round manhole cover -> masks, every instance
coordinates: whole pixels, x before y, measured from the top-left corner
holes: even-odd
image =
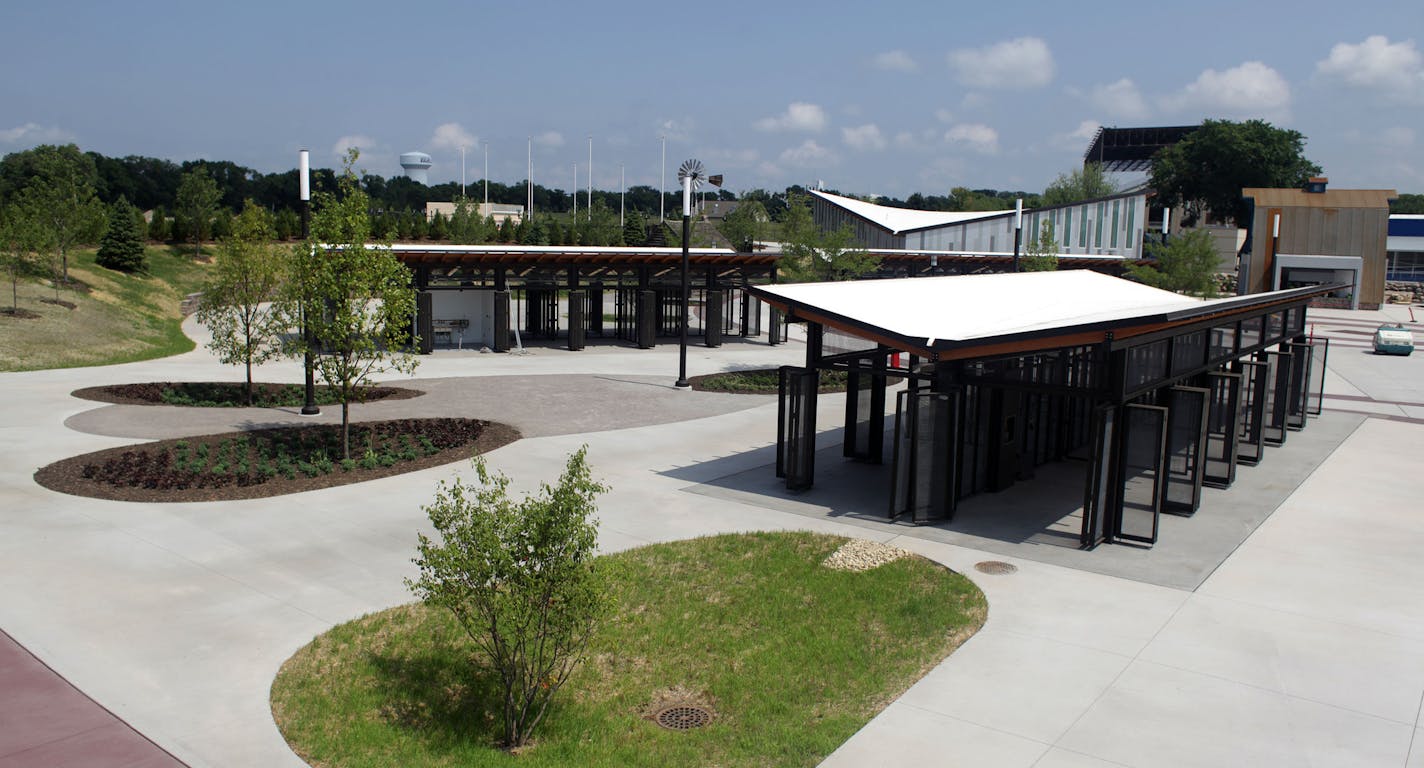
[[[1005,575],[1014,573],[1018,570],[1016,565],[1001,561],[983,561],[975,564],[975,569],[982,573],[993,575]]]
[[[702,727],[710,723],[712,719],[712,715],[710,711],[702,707],[684,704],[679,704],[662,708],[654,716],[654,721],[662,727],[671,730],[684,731]]]

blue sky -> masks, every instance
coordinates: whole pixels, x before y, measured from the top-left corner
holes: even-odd
[[[394,176],[399,152],[422,149],[435,157],[432,180],[460,180],[460,145],[466,146],[466,179],[482,178],[486,141],[492,179],[512,183],[525,178],[527,143],[532,139],[536,182],[560,188],[587,184],[588,137],[592,135],[595,184],[618,189],[622,164],[629,185],[660,183],[660,136],[666,136],[669,183],[683,158],[698,157],[733,190],[816,183],[858,194],[945,193],[954,186],[1036,190],[1079,163],[1096,125],[1179,125],[1210,118],[1263,118],[1307,135],[1307,156],[1323,166],[1333,185],[1424,192],[1424,8],[1418,0],[1342,4],[1309,2],[895,3],[724,2],[670,3],[424,2],[73,3],[9,1],[0,11],[0,154],[61,140],[106,154],[230,160],[265,172],[294,167],[298,148],[311,148],[316,165],[335,166],[341,146],[356,144],[366,171]]]

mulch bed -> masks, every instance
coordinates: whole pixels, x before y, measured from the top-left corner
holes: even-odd
[[[38,300],[43,303],[64,307],[69,310],[73,310],[77,308],[77,304],[64,300],[58,299],[42,298]]]
[[[204,391],[221,395],[229,390],[228,396],[238,403],[235,407],[246,407],[241,404],[243,386],[241,382],[149,382],[91,387],[74,390],[71,395],[78,398],[100,402],[125,405],[181,405],[185,407],[209,407],[198,403],[175,404],[165,401],[163,396],[166,389],[192,392]],[[302,402],[273,404],[286,389],[303,385],[262,382],[254,382],[254,407],[298,407]],[[407,399],[424,395],[423,391],[400,387],[379,386],[366,389],[364,402]],[[323,401],[321,397],[326,387],[318,386],[316,390],[319,403],[331,405],[333,401]]]
[[[355,459],[363,454],[366,444],[363,430],[372,429],[385,438],[407,436],[429,439],[437,450],[430,454],[402,460],[389,466],[355,467],[345,471],[338,465],[328,474],[263,477],[255,472],[244,475],[181,472],[174,467],[177,444],[186,443],[186,451],[196,451],[201,444],[216,455],[223,442],[245,437],[252,441],[292,441],[300,432],[312,439],[339,440],[340,425],[314,425],[266,429],[174,439],[109,449],[61,460],[37,470],[33,478],[42,486],[62,493],[110,500],[152,502],[199,502],[270,497],[354,483],[416,471],[468,459],[506,445],[522,437],[518,431],[507,424],[470,419],[434,418],[352,423],[351,452]]]
[[[730,373],[770,377],[773,382],[777,380],[778,369],[757,369],[751,370],[702,375],[689,378],[689,383],[693,390],[728,394],[748,394],[778,396],[777,384],[773,384],[768,388],[759,388],[751,387],[713,388],[706,386],[705,382],[710,379],[725,377]],[[822,371],[823,382],[818,388],[818,394],[827,394],[844,393],[847,389],[846,379],[842,376],[826,381],[828,372]],[[889,377],[886,383],[892,385],[900,381],[900,377]]]
[[[19,319],[37,319],[43,316],[36,312],[21,308],[7,307],[0,310],[0,314]]]

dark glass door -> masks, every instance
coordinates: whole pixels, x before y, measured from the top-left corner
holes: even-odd
[[[1234,482],[1240,431],[1243,374],[1220,371],[1207,374],[1209,397],[1203,483],[1211,487],[1224,488]]]
[[[1168,409],[1164,407],[1132,404],[1123,407],[1118,460],[1118,503],[1113,538],[1149,544],[1156,542],[1164,492]]]

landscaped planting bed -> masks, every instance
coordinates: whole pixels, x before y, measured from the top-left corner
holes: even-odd
[[[660,544],[613,554],[615,613],[599,627],[583,655],[585,660],[555,696],[531,743],[514,754],[500,747],[500,688],[493,668],[448,612],[416,603],[370,614],[321,634],[285,663],[271,688],[273,717],[294,751],[310,764],[339,768],[486,766],[621,768],[628,766],[815,766],[981,627],[988,611],[984,596],[967,578],[928,560],[905,552],[841,551],[846,539],[801,531],[726,535]],[[662,714],[676,708],[698,715],[688,730],[666,730]]]
[[[774,395],[778,393],[779,383],[779,369],[757,369],[753,370],[733,371],[692,377],[689,381],[694,390],[730,393],[735,394],[763,394]],[[847,384],[848,374],[843,371],[821,371],[819,393],[845,392]]]
[[[431,467],[483,453],[518,439],[519,433],[508,425],[471,419],[439,418],[352,423],[350,459],[342,459],[340,425],[317,425],[267,429],[160,441],[136,446],[111,449],[62,460],[38,470],[35,481],[54,490],[83,496],[136,501],[196,501],[264,497],[362,481]]]
[[[71,395],[84,399],[117,404],[168,405],[206,407],[248,407],[243,382],[150,382],[92,387],[76,390]],[[305,387],[301,384],[254,382],[252,407],[299,407],[305,403]],[[400,387],[377,386],[366,388],[358,400],[364,402],[392,399],[406,399],[423,395],[421,391]],[[314,399],[318,405],[330,405],[340,403],[336,392],[325,385],[314,388]]]

